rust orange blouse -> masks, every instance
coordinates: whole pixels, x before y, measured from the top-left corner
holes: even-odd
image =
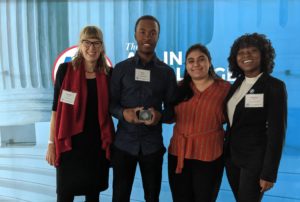
[[[224,104],[224,100],[230,88],[230,83],[221,79],[215,79],[214,83],[202,92],[198,91],[192,83],[191,86],[194,92],[194,96],[187,101],[182,102],[175,107],[175,123],[173,131],[173,135],[171,139],[168,151],[169,153],[178,157],[176,173],[181,173],[185,159],[192,159],[211,162],[221,156],[223,149],[224,134],[223,125],[225,118],[223,112]]]

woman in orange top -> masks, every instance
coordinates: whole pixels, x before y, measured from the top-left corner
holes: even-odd
[[[169,181],[173,199],[174,202],[191,202],[195,201],[208,202],[214,201],[216,198],[224,167],[222,155],[223,148],[224,132],[222,125],[225,121],[223,113],[224,101],[230,87],[229,82],[224,81],[215,74],[211,61],[211,57],[207,48],[200,44],[195,44],[188,49],[186,53],[186,69],[184,74],[184,78],[179,84],[178,96],[177,103],[175,107],[175,123],[174,130],[169,147],[168,164]]]

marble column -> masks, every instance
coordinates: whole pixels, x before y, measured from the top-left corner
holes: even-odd
[[[1,146],[36,144],[35,123],[40,122],[49,121],[50,117],[53,92],[53,86],[51,78],[52,65],[60,51],[68,46],[68,26],[66,26],[68,19],[68,10],[66,2],[52,2],[32,0],[33,1],[21,1],[13,0],[11,1],[0,1],[0,25],[1,29],[0,38],[0,126]],[[46,142],[48,134],[43,134]]]

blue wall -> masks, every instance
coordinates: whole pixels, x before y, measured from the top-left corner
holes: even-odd
[[[300,56],[300,1],[292,0],[184,0],[144,0],[106,0],[102,1],[90,0],[67,0],[57,1],[35,0],[19,1],[15,0],[5,1],[0,0],[0,102],[0,128],[10,126],[26,124],[38,124],[43,121],[49,122],[53,89],[52,84],[51,73],[55,59],[65,49],[77,44],[80,30],[86,25],[91,24],[99,26],[103,32],[107,54],[113,64],[125,59],[137,49],[134,38],[134,27],[136,19],[141,15],[150,14],[157,17],[161,25],[161,32],[156,51],[159,57],[173,67],[179,77],[182,76],[185,50],[191,45],[199,42],[207,45],[211,52],[214,66],[220,69],[219,73],[227,80],[227,58],[229,54],[230,47],[235,39],[242,34],[257,32],[266,34],[272,41],[276,51],[276,63],[273,75],[285,81],[288,92],[288,131],[285,146],[300,151],[300,138],[298,137],[300,113],[300,89],[300,70],[299,66]],[[11,113],[19,110],[24,102],[13,104],[10,100],[9,94],[24,96],[22,92],[33,96],[28,106],[34,113],[28,118]],[[172,126],[164,126],[164,143],[168,146],[172,131]],[[36,139],[48,139],[48,124],[42,129],[43,133]],[[44,102],[43,108],[36,107],[32,110],[30,103],[36,103],[34,106]],[[47,97],[47,101],[40,98],[43,94],[52,95]],[[169,60],[172,55],[174,60]],[[43,114],[43,118],[39,113]]]

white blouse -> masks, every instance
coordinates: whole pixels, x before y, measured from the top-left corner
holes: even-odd
[[[261,72],[258,76],[249,78],[250,77],[245,77],[244,81],[242,83],[238,89],[237,89],[233,95],[229,100],[227,104],[227,112],[230,124],[230,126],[232,125],[233,117],[235,110],[236,106],[247,93],[259,78],[262,74]]]

